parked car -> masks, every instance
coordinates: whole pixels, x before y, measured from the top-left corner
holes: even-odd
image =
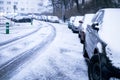
[[[83,18],[83,24],[82,22],[80,29],[79,27],[79,31],[78,35],[80,39],[80,41],[83,45],[85,41],[85,36],[87,24],[89,24],[90,23],[92,18],[93,18],[94,14],[85,14]]]
[[[46,15],[41,15],[42,22],[43,21],[47,21],[48,20]]]
[[[102,9],[97,12],[92,20],[92,24],[87,26],[86,31],[85,42],[83,50],[84,52],[84,57],[88,58],[90,61],[89,60],[88,70],[89,80],[120,80],[120,34],[120,8],[105,8],[107,9]]]
[[[20,15],[19,13],[19,15],[12,17],[11,20],[17,23],[23,23],[32,22],[33,18],[29,16],[25,15]]]
[[[54,23],[59,23],[59,18],[56,16],[47,16],[47,21]]]
[[[69,19],[68,23],[68,27],[70,30],[73,25],[74,19],[75,21],[75,16],[71,16]]]
[[[81,23],[79,22],[82,22],[83,16],[76,16],[72,26],[71,28],[74,33],[78,33],[79,32],[79,28]]]
[[[40,20],[42,21],[43,19],[42,15],[38,15],[33,19]]]

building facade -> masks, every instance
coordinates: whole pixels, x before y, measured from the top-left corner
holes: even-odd
[[[43,1],[45,0],[0,0],[0,13],[44,13],[42,12],[47,11],[48,8],[48,12],[49,10],[51,14],[53,10],[52,11],[52,7],[49,7],[52,5],[50,1],[49,0]]]

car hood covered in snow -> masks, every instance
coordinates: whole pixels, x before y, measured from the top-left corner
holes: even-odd
[[[115,64],[116,67],[116,65],[119,66],[120,69],[120,34],[119,36],[120,32],[120,26],[118,30],[118,28],[110,29],[111,28],[107,29],[105,30],[107,31],[101,31],[99,32],[99,36],[106,44],[107,42],[107,50],[109,50],[109,52],[107,54],[108,58],[109,57],[113,64]]]
[[[102,27],[100,27],[98,32],[99,36],[101,39],[102,40],[107,43],[106,52],[107,50],[107,55],[111,61],[113,65],[119,67],[120,69],[120,21],[119,23],[120,19],[120,18],[117,17],[120,16],[120,15],[116,15],[112,16],[113,15],[109,15],[104,19],[107,19],[102,21],[104,21],[102,25]]]

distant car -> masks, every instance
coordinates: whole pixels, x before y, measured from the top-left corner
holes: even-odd
[[[83,16],[76,16],[72,26],[71,28],[74,33],[78,33],[79,32],[79,28],[81,23],[79,22],[82,22]]]
[[[39,20],[41,20],[42,22],[43,18],[41,15],[36,15],[38,16],[34,17],[34,19]]]
[[[68,27],[70,30],[73,25],[74,19],[75,21],[75,16],[71,16],[69,19],[68,23]]]
[[[42,21],[47,21],[47,16],[46,15],[42,15],[38,18],[41,18]]]
[[[83,18],[83,23],[81,24],[81,28],[79,28],[79,32],[78,35],[80,39],[80,41],[83,45],[85,41],[85,35],[87,24],[89,24],[90,23],[92,18],[93,18],[94,14],[85,14]]]
[[[23,15],[18,15],[16,16],[11,18],[11,20],[17,23],[23,23],[32,22],[33,18],[29,16]]]
[[[26,16],[29,18],[31,18],[37,20],[41,20],[41,16],[39,15],[34,14],[30,14]]]
[[[88,58],[90,61],[89,60],[88,70],[89,80],[120,80],[120,34],[120,8],[105,8],[107,9],[102,9],[97,12],[92,20],[92,24],[87,26],[86,31],[85,42],[83,50],[84,50],[84,57]]]
[[[59,23],[59,18],[56,16],[47,16],[47,21],[54,23]]]

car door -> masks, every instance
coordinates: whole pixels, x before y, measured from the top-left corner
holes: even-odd
[[[96,14],[92,21],[92,25],[87,25],[89,26],[86,28],[86,42],[85,46],[86,44],[86,49],[89,57],[91,58],[92,57],[97,44],[99,41],[98,30],[96,29],[92,26],[93,24],[98,23],[99,24],[98,29],[99,29],[100,26],[101,28],[101,24],[103,17],[103,11],[100,11],[97,13]]]

